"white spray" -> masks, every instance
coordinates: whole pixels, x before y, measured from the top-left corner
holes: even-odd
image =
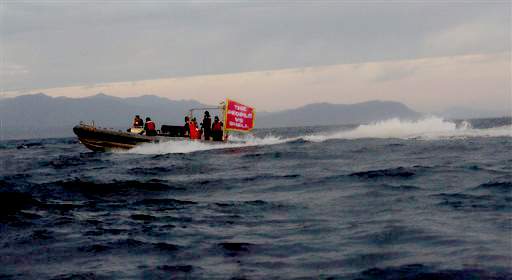
[[[467,122],[463,122],[459,124],[436,117],[428,117],[418,121],[405,121],[397,119],[393,119],[361,125],[351,130],[339,130],[320,133],[289,138],[282,138],[277,136],[269,135],[262,138],[258,138],[251,135],[240,136],[230,135],[229,143],[200,142],[202,141],[179,140],[157,143],[140,145],[124,153],[149,154],[188,153],[199,151],[230,148],[271,145],[286,143],[302,139],[303,141],[320,142],[336,139],[347,139],[345,140],[368,138],[387,138],[410,139],[429,140],[458,139],[472,137],[512,137],[512,125],[482,129],[475,129]]]

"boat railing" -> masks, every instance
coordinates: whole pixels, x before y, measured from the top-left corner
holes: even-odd
[[[216,110],[219,110],[223,112],[224,108],[225,109],[224,105],[220,105],[222,106],[212,107],[207,107],[197,108],[193,108],[189,110],[189,116],[192,120],[193,116],[193,112],[196,111]],[[224,113],[223,113],[219,115],[221,115],[221,119],[223,119],[223,117]]]

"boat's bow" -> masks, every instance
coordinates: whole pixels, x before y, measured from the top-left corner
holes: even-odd
[[[88,148],[94,151],[105,151],[113,149],[130,149],[141,143],[155,142],[155,138],[141,135],[137,135],[108,129],[98,128],[89,125],[81,124],[74,127],[73,130],[83,144]]]

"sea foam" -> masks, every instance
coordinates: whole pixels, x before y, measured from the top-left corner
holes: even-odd
[[[417,121],[408,121],[396,119],[397,118],[361,125],[352,130],[339,131],[305,136],[302,138],[307,141],[320,142],[333,139],[350,139],[373,138],[389,138],[408,139],[431,140],[454,139],[473,137],[512,137],[512,125],[482,129],[474,129],[469,122],[465,121],[458,123],[452,121],[448,121],[438,117],[428,117]]]
[[[353,129],[340,131],[339,128],[332,128],[336,130],[288,138],[276,136],[271,133],[261,138],[251,135],[230,135],[228,143],[218,142],[207,142],[184,140],[174,140],[157,143],[143,144],[128,151],[121,151],[121,153],[150,154],[188,153],[207,150],[272,145],[281,144],[301,140],[308,142],[320,142],[339,139],[350,140],[368,138],[388,138],[407,139],[430,140],[459,139],[471,137],[512,137],[512,127],[511,125],[481,129],[476,129],[472,127],[470,123],[466,121],[459,123],[432,116],[416,121],[409,121],[396,119],[392,119],[361,125]]]
[[[229,138],[230,141],[226,143],[222,142],[211,142],[183,140],[174,140],[157,143],[140,144],[134,148],[127,151],[118,151],[121,153],[150,154],[160,154],[183,153],[190,153],[200,151],[220,149],[245,147],[256,146],[280,144],[290,141],[289,139],[282,139],[278,137],[270,135],[260,138],[255,137],[251,135],[242,136],[230,135]]]

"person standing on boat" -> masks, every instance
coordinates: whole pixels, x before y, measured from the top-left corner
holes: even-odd
[[[210,140],[211,130],[211,119],[210,115],[208,111],[205,111],[203,122],[202,121],[201,127],[203,131],[204,138],[207,142],[208,141]]]
[[[187,137],[191,136],[190,135],[190,128],[189,126],[190,120],[188,116],[185,117],[184,133],[183,135]]]
[[[215,116],[215,119],[213,124],[212,125],[212,135],[213,141],[223,141],[223,123],[219,121],[219,120],[218,116]]]
[[[144,122],[143,121],[138,114],[137,116],[136,114],[134,121],[133,127],[138,128],[142,128],[144,126]]]
[[[200,139],[200,134],[199,130],[197,126],[197,123],[194,117],[192,120],[192,121],[189,122],[190,136],[191,139]]]
[[[148,117],[146,119],[146,123],[144,127],[147,136],[156,136],[157,134],[155,123]]]

